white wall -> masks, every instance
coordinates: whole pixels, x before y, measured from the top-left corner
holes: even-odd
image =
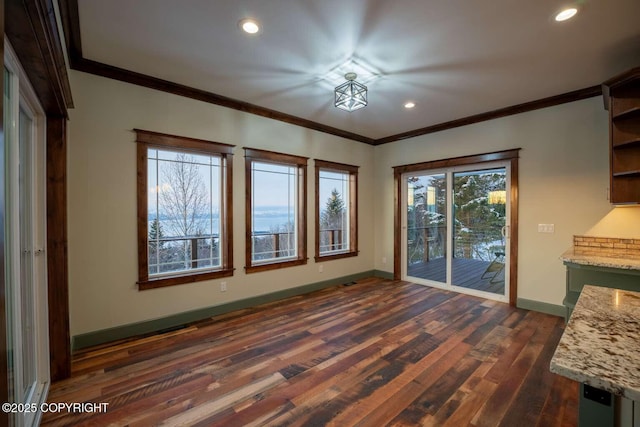
[[[606,216],[583,234],[587,236],[621,238],[631,238],[640,239],[640,207],[636,206],[618,206],[610,211]]]
[[[608,170],[607,116],[599,97],[485,122],[375,147],[225,108],[83,73],[72,71],[70,75],[76,108],[72,110],[69,126],[69,265],[71,334],[75,335],[225,303],[275,291],[374,269],[391,272],[393,268],[393,166],[520,147],[520,192],[518,297],[560,305],[564,296],[565,272],[559,257],[571,244],[573,234],[587,234],[611,209],[606,197]],[[218,280],[145,291],[137,291],[136,188],[135,137],[132,128],[137,128],[217,141],[236,145],[234,160],[234,244],[235,276],[227,279],[229,292],[220,293]],[[313,260],[313,162],[309,163],[308,201],[309,207],[308,229],[309,265],[249,275],[244,274],[244,165],[243,150],[246,146],[359,165],[359,257],[326,262],[322,274]],[[537,223],[555,223],[555,234],[537,234]]]
[[[608,182],[608,135],[607,114],[603,107],[602,98],[598,97],[480,123],[375,147],[376,189],[376,240],[375,269],[393,271],[393,166],[515,148],[520,148],[519,172],[519,242],[518,297],[560,305],[565,294],[565,271],[559,256],[572,245],[572,235],[584,233],[612,209],[606,198]],[[555,234],[542,234],[537,232],[538,223],[555,224]]]
[[[373,218],[369,214],[373,209],[373,147],[277,121],[161,92],[71,70],[70,76],[76,107],[70,111],[68,185],[70,332],[74,335],[156,318],[220,304],[369,270],[373,268]],[[144,291],[137,291],[136,166],[135,128],[204,139],[237,145],[234,151],[234,277],[222,279],[228,283],[228,292],[220,293],[218,280]],[[313,260],[314,236],[314,177],[312,160],[308,165],[308,265],[248,275],[244,274],[244,150],[244,146],[283,152],[325,160],[359,165],[359,257],[324,262],[324,272],[320,274]]]

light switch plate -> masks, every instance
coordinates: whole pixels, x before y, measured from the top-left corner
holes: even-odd
[[[555,229],[555,228],[554,224],[538,224],[538,232],[541,233],[554,233]]]

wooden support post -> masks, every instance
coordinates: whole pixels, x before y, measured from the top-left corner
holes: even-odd
[[[192,263],[191,267],[193,268],[197,268],[198,266],[198,238],[192,238],[191,241],[191,257]]]
[[[423,247],[423,262],[429,262],[429,232],[428,228],[424,227],[423,229],[422,227]]]

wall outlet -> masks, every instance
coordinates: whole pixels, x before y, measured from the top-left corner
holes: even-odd
[[[227,290],[227,282],[224,282],[224,281],[220,283],[220,291],[222,292],[226,292]]]
[[[382,257],[382,264],[386,264],[387,263],[387,259],[386,257]]]
[[[555,228],[554,224],[538,224],[538,232],[541,233],[554,233],[555,229]]]
[[[319,264],[318,266],[318,270],[320,273],[324,273],[323,272],[324,269],[322,264]]]

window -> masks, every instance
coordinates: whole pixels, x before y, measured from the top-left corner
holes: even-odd
[[[315,160],[316,204],[315,220],[316,230],[315,258],[316,262],[353,256],[357,256],[358,252],[357,245],[357,179],[358,167],[319,160]]]
[[[249,273],[291,266],[306,264],[306,172],[307,158],[253,149],[245,148],[245,171],[247,191],[246,212],[246,271]]]
[[[139,289],[143,290],[229,276],[233,275],[232,248],[232,146],[208,141],[136,130],[138,146],[138,215]]]

